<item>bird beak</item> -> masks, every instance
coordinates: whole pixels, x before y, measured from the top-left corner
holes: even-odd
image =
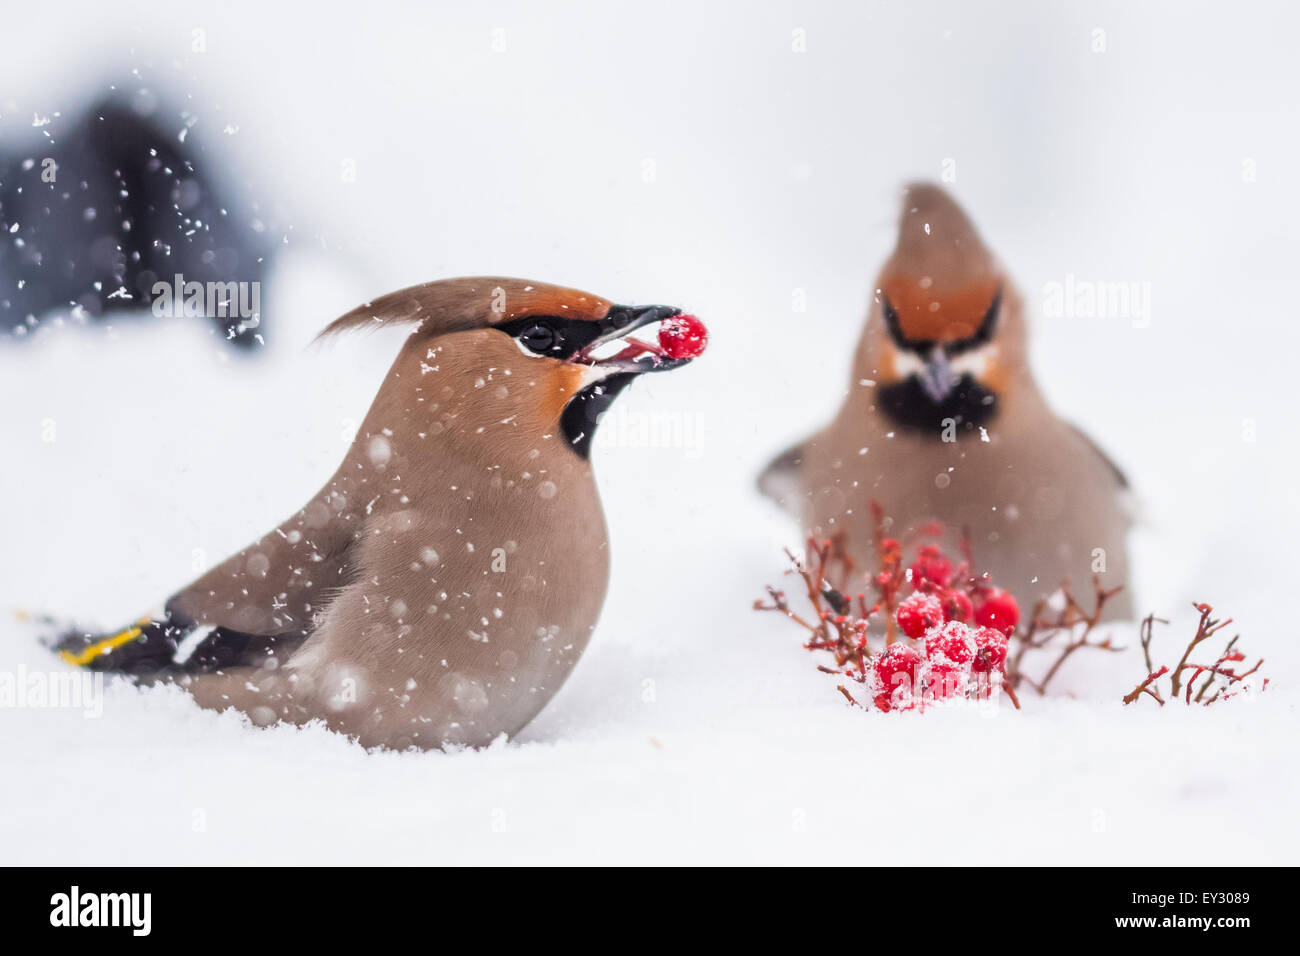
[[[571,361],[607,369],[611,371],[635,374],[670,370],[687,364],[691,358],[669,358],[658,346],[631,336],[633,332],[680,314],[680,309],[663,305],[629,306],[614,305],[600,322],[600,334],[594,341],[574,355]]]
[[[925,366],[918,375],[922,388],[934,404],[941,404],[960,380],[960,376],[954,369],[942,347],[936,345],[927,357]]]

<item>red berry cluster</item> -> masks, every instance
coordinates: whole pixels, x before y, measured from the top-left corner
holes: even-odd
[[[975,627],[954,620],[928,628],[919,647],[905,642],[890,643],[872,662],[873,696],[876,707],[881,711],[908,710],[928,702],[971,696],[987,697],[994,680],[1000,681],[1004,678],[1008,649],[1008,634],[991,627]]]
[[[920,547],[916,560],[908,567],[902,581],[876,581],[889,606],[889,598],[910,585],[912,593],[898,601],[893,618],[904,637],[920,642],[919,646],[892,642],[872,662],[875,707],[883,711],[911,709],[921,703],[958,697],[987,695],[990,681],[1004,679],[1009,637],[1019,620],[1019,608],[1014,598],[1006,591],[970,577],[969,560],[956,568],[938,545],[927,544]],[[898,543],[893,539],[883,539],[881,548],[885,573],[900,566]]]
[[[830,583],[838,566],[844,584],[853,579],[854,568],[841,539],[809,540],[807,562],[790,557],[803,581],[817,617],[813,623],[792,611],[784,592],[769,587],[771,603],[755,602],[756,609],[780,611],[812,633],[805,648],[833,653],[836,667],[821,667],[865,685],[877,709],[884,711],[922,709],[929,702],[960,698],[988,698],[1000,686],[1015,700],[1006,678],[1009,639],[1019,620],[1019,608],[1013,596],[989,582],[988,575],[974,576],[969,544],[963,541],[963,559],[956,566],[937,544],[923,544],[911,564],[905,564],[901,542],[883,535],[883,513],[873,504],[877,520],[877,569],[867,577],[877,594],[875,602]],[[883,631],[884,647],[874,653],[869,641]],[[839,691],[856,705],[861,703],[842,685]],[[932,537],[943,533],[937,526],[923,532]]]
[[[821,671],[845,677],[864,687],[878,711],[922,710],[932,702],[963,698],[985,699],[1004,691],[1018,709],[1017,688],[1025,684],[1042,695],[1067,658],[1082,648],[1118,652],[1109,634],[1094,636],[1107,603],[1121,588],[1104,588],[1098,575],[1093,577],[1094,603],[1090,612],[1073,595],[1068,581],[1062,583],[1055,617],[1043,616],[1046,603],[1040,601],[1019,633],[1020,609],[1013,595],[992,584],[988,574],[976,575],[969,540],[961,540],[961,561],[955,565],[937,544],[923,544],[910,564],[905,563],[902,543],[883,534],[887,523],[881,506],[869,503],[874,518],[877,567],[864,577],[875,599],[847,587],[859,577],[842,534],[824,540],[808,539],[806,559],[786,551],[795,573],[802,579],[813,615],[792,608],[785,592],[768,586],[769,601],[754,601],[755,609],[779,612],[806,631],[805,649],[832,653],[834,666],[818,666]],[[1232,622],[1214,618],[1212,606],[1198,602],[1199,625],[1176,665],[1155,667],[1150,650],[1156,617],[1150,614],[1141,622],[1140,641],[1148,676],[1122,698],[1127,706],[1146,696],[1163,707],[1167,702],[1206,706],[1254,691],[1264,660],[1245,668],[1246,656],[1233,637],[1215,658],[1202,657],[1204,643]],[[1037,682],[1022,667],[1026,651],[1055,650],[1056,659]],[[944,528],[934,524],[916,531],[918,539],[941,539]],[[868,709],[843,683],[836,688],[853,705]],[[1008,652],[1012,636],[1018,642],[1014,656]]]
[[[1019,620],[1019,605],[1007,591],[988,584],[986,580],[954,583],[954,570],[951,562],[937,545],[928,544],[921,547],[916,561],[907,569],[906,579],[916,592],[903,602],[913,601],[911,608],[929,607],[928,599],[933,599],[941,610],[943,621],[974,622],[982,626],[995,628],[1008,634],[1013,631]],[[910,638],[918,638],[923,635],[914,631],[917,626],[915,613],[909,611],[907,623],[900,615],[898,624]],[[968,560],[959,567],[959,578],[968,578],[970,572]],[[922,632],[938,622],[927,620]],[[887,544],[894,544],[893,539],[886,539]]]

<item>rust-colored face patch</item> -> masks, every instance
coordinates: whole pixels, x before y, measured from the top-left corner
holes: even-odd
[[[896,382],[899,377],[897,370],[896,349],[891,341],[885,336],[879,352],[875,373],[878,381],[889,383]]]
[[[494,323],[532,316],[550,316],[591,321],[596,321],[604,318],[612,306],[611,302],[583,291],[543,284],[521,283],[505,284],[501,285],[500,308],[493,302]]]
[[[951,343],[971,338],[980,329],[1000,289],[996,278],[970,284],[956,289],[937,290],[926,277],[906,276],[889,276],[882,282],[881,291],[897,315],[900,330],[907,341],[921,343]]]
[[[539,397],[542,407],[542,420],[548,423],[558,423],[566,405],[576,395],[594,378],[591,367],[566,363],[548,363],[541,374],[546,378]]]

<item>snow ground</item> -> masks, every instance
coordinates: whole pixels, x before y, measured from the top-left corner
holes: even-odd
[[[0,556],[0,609],[46,610],[108,625],[129,619],[190,578],[196,549],[216,561],[277,522],[330,474],[398,344],[384,332],[307,349],[315,330],[367,296],[432,277],[496,272],[569,283],[621,300],[675,302],[698,312],[714,330],[710,354],[690,368],[632,388],[595,459],[612,535],[614,578],[598,634],[567,685],[520,739],[479,753],[371,754],[319,729],[250,730],[232,716],[201,713],[175,691],[105,687],[102,717],[55,709],[0,709],[0,861],[8,863],[402,862],[1296,863],[1299,839],[1289,817],[1300,764],[1295,613],[1285,595],[1300,525],[1293,376],[1300,239],[1290,227],[1300,190],[1292,170],[1300,93],[1282,5],[1239,4],[1198,14],[1162,4],[1055,10],[1020,4],[1000,22],[957,5],[746,5],[745,12],[669,2],[647,11],[481,4],[301,19],[246,3],[221,8],[68,5],[86,49],[52,63],[47,8],[13,10],[0,44],[0,124],[72,106],[98,68],[138,65],[149,82],[191,93],[201,116],[236,126],[231,153],[301,214],[264,299],[270,345],[256,362],[229,353],[192,323],[47,328],[20,347],[0,343],[0,422],[7,545]],[[973,708],[886,719],[849,711],[783,621],[747,610],[799,533],[750,491],[761,462],[835,408],[871,280],[889,245],[899,183],[939,175],[947,157],[958,160],[955,189],[1041,314],[1041,288],[1066,276],[1151,283],[1152,323],[1033,317],[1034,364],[1054,405],[1097,437],[1134,479],[1145,519],[1136,541],[1139,604],[1176,619],[1160,646],[1178,651],[1201,599],[1232,615],[1274,684],[1259,700],[1202,711],[1118,706],[1143,669],[1134,654],[1071,662],[1058,697],[988,713]],[[49,658],[7,614],[0,624],[0,672],[51,669]],[[637,425],[654,412],[688,429],[675,447],[637,447]],[[358,182],[339,182],[340,159],[357,159]],[[807,29],[808,53],[789,52],[793,28]],[[206,54],[189,48],[195,24],[209,31]],[[1089,51],[1096,27],[1106,29],[1106,53]],[[508,52],[490,51],[498,27]]]

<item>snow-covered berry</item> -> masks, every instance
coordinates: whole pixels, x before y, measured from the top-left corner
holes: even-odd
[[[971,666],[972,671],[978,673],[1004,672],[1008,653],[1008,637],[1001,631],[992,627],[980,627],[975,634],[976,653]]]
[[[917,671],[924,659],[918,650],[905,643],[892,643],[871,662],[877,683],[876,704],[880,710],[909,709],[913,704],[913,688],[915,684]]]
[[[932,661],[940,659],[962,667],[969,666],[975,656],[976,646],[974,636],[968,626],[960,622],[954,621],[946,624],[940,629],[928,634],[925,641],[925,655]]]
[[[964,666],[943,660],[932,660],[925,670],[923,693],[924,697],[930,700],[942,700],[960,696],[965,693],[968,675],[968,671]]]
[[[904,599],[899,605],[896,614],[896,620],[903,633],[913,639],[922,637],[929,629],[937,626],[944,621],[943,608],[938,598],[931,594],[917,592]]]

